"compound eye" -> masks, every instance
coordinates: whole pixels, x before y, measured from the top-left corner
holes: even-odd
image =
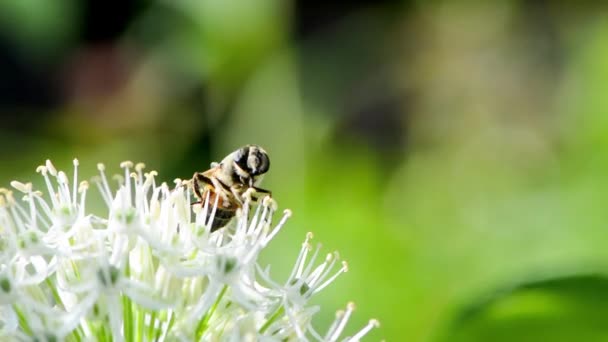
[[[247,146],[240,148],[237,152],[235,159],[236,164],[244,171],[249,172],[247,163],[249,154],[249,148],[250,147]]]
[[[269,168],[270,164],[268,156],[265,152],[258,149],[252,149],[249,154],[249,156],[247,160],[247,164],[248,170],[252,176],[263,174],[267,172]]]

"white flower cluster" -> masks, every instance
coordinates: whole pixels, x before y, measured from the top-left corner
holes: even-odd
[[[348,267],[335,253],[318,262],[319,248],[311,248],[311,233],[306,237],[289,278],[282,284],[270,279],[269,268],[261,268],[257,260],[260,252],[281,229],[290,213],[287,209],[277,224],[271,223],[277,204],[268,197],[255,206],[248,200],[229,226],[210,234],[210,229],[217,206],[206,198],[201,205],[190,205],[194,199],[187,183],[178,179],[173,190],[165,183],[157,185],[154,171],[145,173],[143,164],[121,163],[125,176],[115,176],[119,183],[118,191],[112,192],[102,164],[97,165],[101,175],[94,181],[107,206],[107,213],[100,217],[87,211],[85,205],[89,182],[78,182],[78,161],[74,160],[73,182],[63,171],[57,171],[50,161],[38,168],[47,186],[47,196],[33,189],[31,183],[12,182],[11,186],[24,195],[22,199],[7,189],[0,189],[0,340],[35,341],[272,341],[301,340],[338,341],[354,308],[350,303],[345,311],[341,311],[327,333],[321,334],[312,327],[311,320],[319,308],[307,305],[309,299],[328,285]],[[372,319],[363,329],[345,340],[357,341],[379,323]]]

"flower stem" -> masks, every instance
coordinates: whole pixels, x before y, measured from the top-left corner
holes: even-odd
[[[65,309],[65,307],[58,293],[56,285],[52,282],[50,277],[45,279],[45,283],[46,283],[48,287],[51,292],[51,294],[56,303],[63,309]]]
[[[141,307],[138,305],[134,305],[135,307],[135,341],[144,341],[145,331],[145,326],[144,322],[145,310]]]
[[[77,280],[80,280],[80,274],[78,270],[78,268],[75,261],[74,260],[70,260],[75,276]]]
[[[285,310],[284,306],[280,305],[263,326],[259,329],[259,333],[262,334],[269,328],[271,324],[284,314]]]
[[[13,309],[17,315],[18,317],[19,324],[20,326],[27,335],[31,336],[34,334],[33,333],[30,327],[27,322],[27,320],[22,311],[14,304],[13,305]]]
[[[125,340],[128,341],[133,341],[133,309],[131,301],[129,297],[124,293],[122,294],[123,316],[123,324]],[[130,272],[129,259],[127,256],[126,260],[125,271],[125,277],[130,278]]]
[[[221,300],[228,289],[228,285],[224,285],[216,300],[207,313],[202,317],[197,326],[196,331],[196,341],[200,340],[204,332],[208,327],[208,323],[211,317],[217,308]]]
[[[111,334],[108,334],[107,330],[107,326],[106,322],[105,322],[100,325],[100,329],[98,333],[98,340],[102,342],[104,342],[109,341],[108,336],[111,336]]]
[[[165,341],[166,337],[171,330],[175,321],[175,317],[176,315],[174,311],[169,310],[167,313],[169,317],[169,320],[163,338]],[[154,340],[160,340],[160,338],[163,333],[163,329],[161,328],[162,324],[158,327],[157,334],[157,338]]]
[[[153,340],[153,337],[155,332],[154,328],[156,323],[156,316],[157,312],[154,310],[152,310],[150,314],[150,320],[149,325],[147,331],[146,337],[148,341]]]

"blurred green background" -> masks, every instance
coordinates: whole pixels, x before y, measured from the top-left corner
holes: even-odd
[[[245,143],[264,145],[273,163],[265,182],[282,208],[292,208],[294,216],[263,256],[272,265],[274,277],[285,280],[306,232],[313,231],[326,252],[338,250],[351,269],[315,299],[323,307],[315,322],[323,330],[350,299],[358,305],[347,331],[352,333],[373,317],[383,323],[366,340],[411,341],[608,341],[608,6],[590,1],[355,1],[344,4],[297,0],[222,1],[218,0],[130,1],[24,0],[0,2],[0,181],[35,179],[34,168],[49,157],[61,168],[70,168],[72,158],[79,157],[84,175],[92,176],[100,160],[117,171],[120,160],[144,161],[166,181],[188,177]]]

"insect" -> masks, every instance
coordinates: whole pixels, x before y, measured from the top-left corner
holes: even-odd
[[[258,145],[246,145],[229,154],[219,163],[212,163],[209,170],[202,172],[195,172],[192,181],[194,193],[200,200],[192,204],[199,204],[206,200],[208,194],[210,205],[214,205],[216,199],[218,203],[211,230],[213,232],[227,225],[231,219],[235,216],[237,209],[242,208],[245,201],[244,195],[247,190],[253,190],[252,200],[257,200],[256,195],[261,193],[271,195],[270,191],[258,187],[264,175],[269,170],[270,162],[267,152]],[[211,213],[211,209],[207,214],[207,221]]]

